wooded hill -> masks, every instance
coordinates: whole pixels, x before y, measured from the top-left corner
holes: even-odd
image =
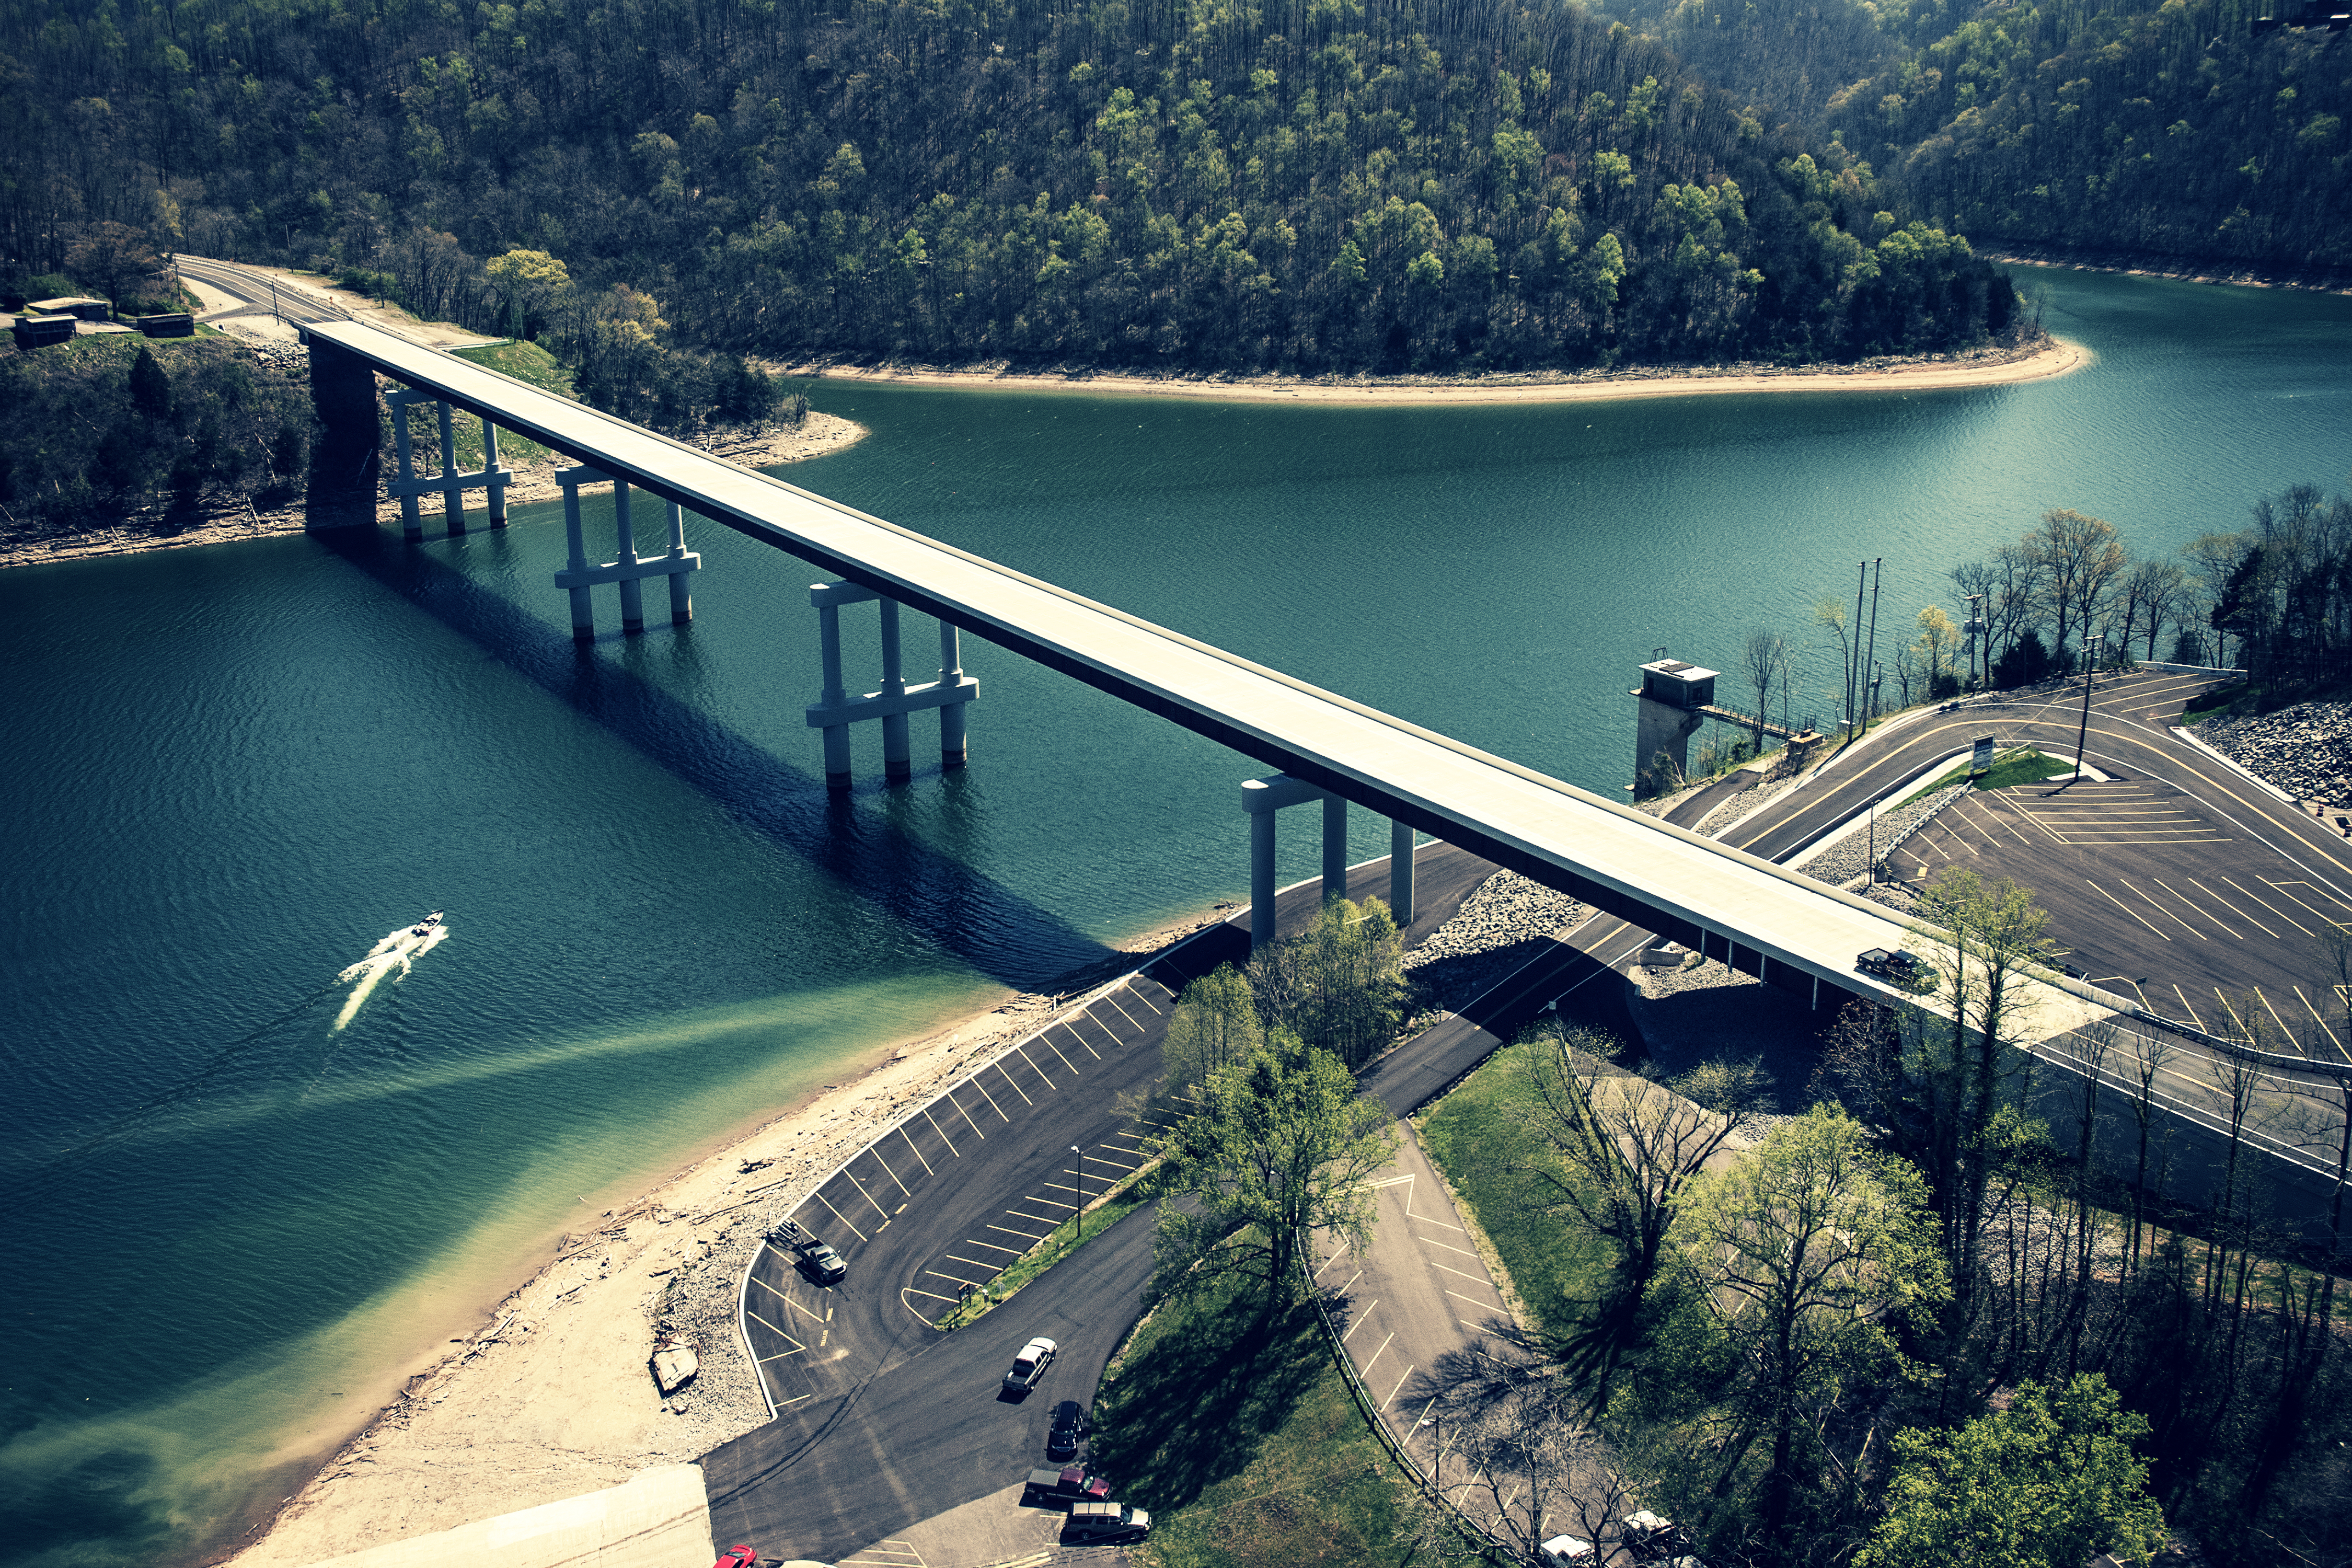
[[[409,0],[180,0],[179,5],[7,0],[0,34],[0,255],[27,272],[54,269],[79,225],[119,220],[195,253],[367,270],[418,312],[508,327],[549,301],[486,277],[482,261],[520,248],[564,261],[574,304],[727,352],[1294,370],[1447,370],[1736,359],[1811,360],[1952,348],[2015,331],[2012,289],[1954,233],[1895,222],[1865,164],[1753,116],[1688,74],[1664,48],[1559,0],[1517,9],[1425,0],[973,5],[903,0],[692,0],[659,5],[576,0],[442,5]]]
[[[1774,119],[1790,118],[1872,163],[1898,213],[1961,229],[1984,243],[2330,275],[2352,267],[2352,41],[2319,27],[2255,28],[2256,20],[2342,9],[2292,0],[1636,0],[1636,24],[1678,51],[1693,68]]]

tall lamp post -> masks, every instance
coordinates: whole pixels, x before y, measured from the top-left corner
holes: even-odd
[[[2077,782],[2081,779],[2087,735],[2087,723],[2096,668],[2104,649],[2105,632],[2087,637],[2084,646],[2085,665],[2083,709],[2078,732],[2077,758],[2072,782]]]

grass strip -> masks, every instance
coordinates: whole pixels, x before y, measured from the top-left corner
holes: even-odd
[[[2035,783],[2073,771],[2075,764],[2071,759],[2060,760],[2027,746],[1999,754],[1992,768],[1972,781],[1974,789],[1988,790]],[[1898,810],[1969,778],[1969,765],[1964,763],[1889,809]]]
[[[1266,1317],[1256,1295],[1229,1280],[1162,1305],[1139,1330],[1101,1391],[1088,1466],[1115,1479],[1118,1499],[1152,1510],[1152,1537],[1143,1554],[1160,1568],[1287,1568],[1297,1563],[1397,1565],[1428,1557],[1413,1544],[1416,1500],[1384,1447],[1368,1428],[1336,1365],[1311,1302]]]
[[[1107,1197],[1080,1215],[1077,1226],[1061,1225],[997,1277],[984,1290],[972,1293],[934,1325],[949,1331],[971,1323],[1012,1298],[1018,1291],[1148,1201],[1137,1189],[1141,1172],[1124,1179]]]

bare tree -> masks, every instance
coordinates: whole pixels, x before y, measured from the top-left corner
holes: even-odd
[[[1549,1191],[1554,1212],[1570,1215],[1614,1245],[1620,1255],[1611,1296],[1600,1305],[1591,1327],[1561,1347],[1564,1361],[1576,1372],[1596,1411],[1606,1408],[1615,1371],[1639,1332],[1643,1306],[1664,1263],[1666,1243],[1675,1213],[1708,1160],[1753,1121],[1767,1079],[1755,1063],[1709,1063],[1667,1085],[1611,1068],[1604,1058],[1615,1042],[1585,1030],[1565,1028],[1555,1017],[1526,1032],[1525,1080],[1538,1108],[1534,1129],[1559,1161],[1529,1171]]]
[[[1549,1354],[1538,1335],[1499,1321],[1465,1349],[1447,1352],[1417,1384],[1426,1399],[1420,1421],[1432,1432],[1434,1479],[1448,1499],[1484,1526],[1522,1563],[1541,1563],[1540,1543],[1565,1532],[1602,1546],[1633,1505],[1609,1448],[1591,1423],[1570,1372]]]
[[[2042,568],[2045,602],[2054,616],[2053,657],[2063,666],[2071,630],[2086,630],[2126,566],[2126,557],[2116,529],[2105,521],[2063,508],[2044,512],[2040,527],[2026,536],[2025,546]]]
[[[2189,588],[2187,574],[2177,563],[2146,559],[2137,563],[2125,576],[2117,592],[2116,612],[2121,616],[2120,644],[2126,652],[2136,635],[2144,635],[2147,658],[2155,659],[2158,636],[2164,623],[2179,616]]]
[[[1819,601],[1813,608],[1813,621],[1832,634],[1841,656],[1843,684],[1840,696],[1842,719],[1849,722],[1855,708],[1854,676],[1854,648],[1848,608],[1842,595],[1829,595]]]
[[[1753,730],[1754,755],[1760,756],[1763,751],[1764,727],[1769,719],[1770,696],[1786,663],[1780,637],[1768,629],[1759,628],[1750,633],[1742,647],[1745,668],[1755,700]]]

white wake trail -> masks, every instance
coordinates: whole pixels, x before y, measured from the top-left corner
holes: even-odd
[[[379,941],[362,960],[345,968],[338,974],[338,981],[357,983],[333,1021],[332,1029],[340,1032],[350,1023],[379,984],[396,968],[401,978],[412,971],[415,959],[441,943],[448,935],[446,924],[436,921],[427,925],[403,927]]]

